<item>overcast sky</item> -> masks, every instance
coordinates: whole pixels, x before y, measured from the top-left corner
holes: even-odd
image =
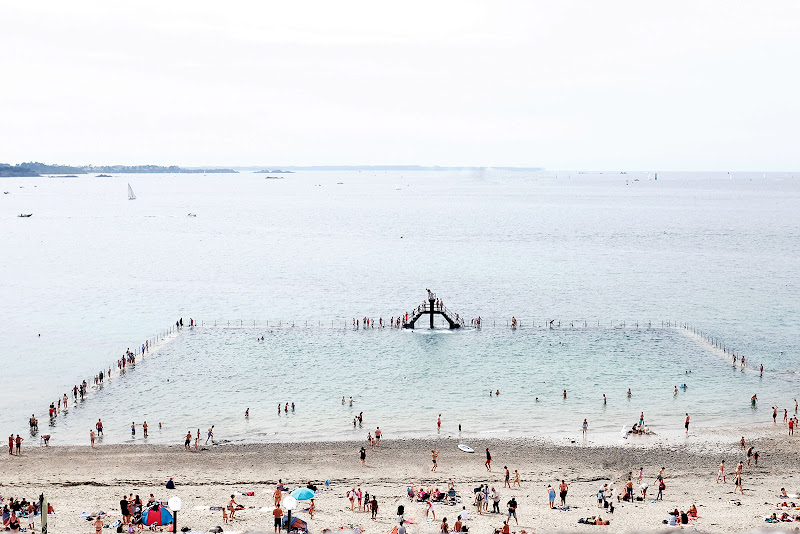
[[[173,0],[118,2],[0,0],[0,162],[40,161],[79,164],[282,165],[375,164],[542,166],[550,169],[731,170],[798,170],[800,155],[798,128],[800,116],[800,2],[671,1],[667,2],[545,1],[308,1],[206,2]]]

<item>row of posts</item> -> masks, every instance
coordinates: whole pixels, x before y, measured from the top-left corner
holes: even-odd
[[[541,328],[557,328],[568,327],[572,329],[577,328],[590,328],[590,322],[585,320],[565,322],[544,320],[537,325]],[[262,325],[266,327],[305,327],[314,326],[312,321],[300,321],[266,320]],[[652,321],[642,322],[637,321],[630,323],[624,321],[617,323],[610,321],[607,327],[614,328],[645,328],[650,329],[654,328]],[[219,327],[244,327],[244,321],[241,319],[232,321],[228,320],[221,321],[217,320],[210,321],[208,326]],[[168,330],[149,339],[151,347],[175,332],[177,327],[173,326]],[[660,321],[660,328],[674,328],[679,325],[672,321]],[[591,327],[602,328],[606,326],[604,322],[599,321],[591,321]],[[525,328],[537,328],[536,320],[530,320],[530,326],[525,322]],[[500,322],[500,326],[511,327],[510,318]],[[353,324],[345,320],[342,328],[352,328]],[[195,322],[195,326],[205,327],[205,320]],[[330,320],[330,328],[336,328],[336,320]],[[495,318],[491,323],[492,327],[498,327],[498,322]],[[523,321],[518,319],[517,328],[523,328]],[[260,326],[257,320],[252,320],[252,327]],[[318,327],[327,327],[328,323],[323,325],[321,320],[318,320]],[[487,320],[482,320],[482,326],[488,326]],[[141,347],[137,347],[134,354],[139,354]],[[251,326],[249,320],[247,327]],[[388,326],[385,322],[383,326]],[[359,323],[360,327],[364,325]]]
[[[736,354],[736,349],[728,346],[719,338],[711,334],[693,326],[687,323],[679,325],[684,329],[699,337],[712,346],[723,351],[724,354]]]

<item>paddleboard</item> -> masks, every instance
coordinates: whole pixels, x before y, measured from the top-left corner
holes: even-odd
[[[470,447],[463,444],[459,444],[458,447],[461,450],[468,453],[474,453],[474,449],[473,449]]]

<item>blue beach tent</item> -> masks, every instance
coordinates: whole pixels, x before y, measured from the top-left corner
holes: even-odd
[[[172,514],[165,507],[159,506],[145,511],[142,518],[143,524],[147,526],[154,525],[166,525],[173,522]]]

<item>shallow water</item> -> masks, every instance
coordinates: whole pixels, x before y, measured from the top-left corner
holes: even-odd
[[[787,176],[660,174],[657,183],[644,174],[596,175],[488,172],[433,173],[307,172],[269,181],[254,173],[224,176],[132,175],[105,179],[96,177],[3,179],[0,212],[3,377],[1,427],[22,433],[32,411],[46,428],[46,406],[80,379],[89,377],[181,316],[219,325],[185,331],[178,339],[59,418],[50,432],[56,442],[83,442],[97,416],[106,420],[107,441],[128,440],[130,421],[149,420],[153,441],[178,442],[187,429],[217,425],[220,440],[342,439],[352,437],[352,414],[340,397],[353,395],[367,419],[359,435],[379,424],[387,437],[432,435],[437,412],[444,413],[444,432],[454,436],[460,422],[466,435],[516,435],[577,436],[583,416],[589,418],[593,439],[618,437],[620,426],[634,422],[642,409],[653,429],[682,429],[683,413],[689,411],[697,428],[765,421],[772,404],[785,406],[797,395],[800,184]],[[421,302],[426,286],[436,290],[450,309],[498,327],[459,332],[351,331],[352,317],[394,317]],[[666,320],[692,323],[714,334],[767,369],[764,378],[735,369],[703,345],[660,324]],[[295,401],[299,410],[289,417],[273,415],[278,402]],[[672,388],[691,368],[688,391],[673,398]],[[502,327],[512,314],[525,326],[514,332]],[[757,391],[763,408],[750,410],[748,398]],[[550,318],[561,322],[561,330],[540,328]],[[139,199],[125,199],[129,181]],[[500,388],[501,398],[489,399],[488,390]],[[630,402],[623,396],[627,386],[635,392]],[[599,400],[604,392],[610,397],[605,410]],[[241,416],[248,405],[252,415],[247,423]],[[15,217],[33,211],[30,220]],[[166,424],[159,436],[156,421]]]

